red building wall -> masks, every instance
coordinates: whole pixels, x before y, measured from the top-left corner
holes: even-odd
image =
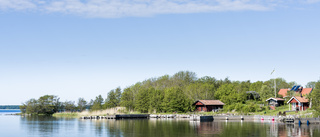
[[[296,108],[298,108],[298,110],[302,110],[300,111],[308,109],[309,107],[309,103],[303,103],[303,110],[301,105],[299,109],[299,105],[298,101],[297,101],[294,99],[289,102],[293,105],[292,103],[296,103]]]

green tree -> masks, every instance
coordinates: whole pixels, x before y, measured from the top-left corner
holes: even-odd
[[[315,88],[315,86],[317,82],[313,81],[309,82],[308,82],[306,86],[306,88]]]
[[[240,82],[240,88],[239,86],[240,89],[239,90],[243,92],[249,91],[251,84],[250,80],[246,80],[248,81],[244,81]]]
[[[107,98],[104,105],[106,109],[107,108],[111,108],[116,107],[120,105],[121,97],[121,90],[119,86],[116,90],[111,90],[108,94]]]
[[[238,83],[233,83],[231,84],[225,84],[220,87],[219,88],[216,92],[215,97],[220,100],[227,105],[230,105],[234,103],[244,103],[246,101],[247,97],[246,93],[245,91],[241,91],[238,87],[239,86]]]
[[[28,114],[39,114],[39,111],[40,105],[39,105],[37,100],[35,99],[32,99],[28,100],[25,104],[26,108],[25,112]]]
[[[135,106],[135,102],[134,98],[135,98],[133,91],[132,92],[131,88],[125,88],[123,94],[122,92],[121,103],[120,101],[121,106],[127,107],[126,108],[130,111],[134,111]]]
[[[50,115],[56,112],[61,110],[61,102],[59,102],[59,98],[57,96],[51,95],[43,95],[45,96],[41,96],[38,100],[34,99],[31,99],[27,101],[27,102],[22,105],[22,113],[33,114],[43,114]]]
[[[263,84],[263,82],[262,81],[258,81],[253,83],[250,85],[250,86],[249,90],[252,91],[257,91],[255,92],[259,93]]]
[[[21,113],[26,113],[26,111],[27,105],[25,104],[23,104],[19,106]]]
[[[102,96],[100,94],[99,97],[98,95],[94,101],[93,102],[93,106],[92,104],[91,110],[100,110],[104,108],[102,106],[104,101],[103,100]]]
[[[80,112],[86,109],[87,107],[87,102],[84,98],[80,98],[78,99],[77,108]]]
[[[54,113],[58,111],[59,107],[58,105],[60,104],[59,102],[59,98],[57,96],[51,95],[45,95],[41,97],[40,97],[37,102],[39,103],[39,113],[44,114],[49,114],[49,115]]]
[[[72,112],[76,111],[76,109],[75,102],[73,101],[66,101],[62,104],[64,105],[64,110],[68,112]]]
[[[163,102],[164,96],[164,91],[160,90],[156,90],[153,88],[151,88],[150,91],[150,109],[157,112],[163,112],[161,103]]]
[[[269,98],[271,97],[275,97],[273,96],[275,95],[273,90],[268,86],[266,85],[262,85],[262,86],[259,93],[261,100],[264,101]]]
[[[91,109],[94,103],[94,100],[92,98],[89,103],[87,105],[87,109]]]
[[[149,93],[148,89],[143,89],[145,88],[141,89],[137,95],[137,98],[135,108],[136,110],[141,112],[142,113],[147,113],[150,105],[150,100]]]
[[[196,74],[194,72],[186,71],[181,71],[173,75],[171,79],[174,84],[175,87],[183,87],[195,81],[196,80],[197,80]]]
[[[312,108],[313,109],[316,111],[315,115],[318,116],[320,116],[320,79],[319,81],[315,83],[315,87],[311,94],[311,98]]]
[[[287,83],[285,79],[281,78],[276,78],[276,89],[277,93],[280,89],[285,89],[293,87],[295,85],[297,84],[295,82],[291,82]],[[264,82],[264,85],[266,85],[270,87],[270,88],[274,88],[274,79],[270,79],[270,80]]]

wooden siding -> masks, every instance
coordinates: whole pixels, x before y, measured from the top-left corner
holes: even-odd
[[[197,105],[196,108],[197,111],[203,111],[208,112],[218,109],[222,109],[223,107],[223,105],[205,105],[207,106],[201,105]]]
[[[289,102],[292,103],[297,103],[299,102],[294,99],[293,99]]]

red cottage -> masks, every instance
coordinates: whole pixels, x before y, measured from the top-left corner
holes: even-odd
[[[297,96],[292,97],[287,103],[289,104],[289,111],[291,107],[290,108],[290,103],[292,106],[292,110],[297,111],[303,111],[309,108],[310,102],[309,104],[309,100],[303,97]]]
[[[218,110],[223,108],[223,104],[224,106],[225,104],[219,100],[197,100],[193,105],[197,106],[196,107],[196,111],[206,111],[204,112],[214,111],[214,112],[218,111]]]

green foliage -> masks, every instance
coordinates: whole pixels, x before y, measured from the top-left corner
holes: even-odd
[[[258,92],[260,96],[262,101],[264,101],[269,98],[272,97],[274,97],[274,91],[271,89],[272,88],[266,85],[262,85],[261,90],[260,88],[260,92]]]
[[[165,90],[165,94],[163,102],[163,111],[166,112],[185,112],[190,111],[191,108],[190,107],[191,105],[189,104],[194,103],[189,99],[187,97],[180,88],[173,88]]]
[[[87,102],[84,98],[80,98],[78,99],[77,108],[80,112],[86,109],[87,107]]]
[[[225,112],[229,112],[235,110],[237,112],[243,113],[247,113],[261,111],[265,110],[265,108],[260,108],[255,101],[247,101],[245,104],[241,103],[236,103],[224,106],[224,110]]]
[[[121,103],[121,107],[122,106],[126,107],[129,111],[134,111],[135,105],[135,97],[132,90],[130,89],[132,88],[126,88],[122,94],[120,105]]]
[[[245,106],[244,106],[242,111],[245,112],[256,112],[259,108],[259,106],[254,102],[247,102]]]
[[[75,112],[77,109],[75,105],[75,102],[73,101],[65,101],[63,104],[65,112],[66,111],[71,112]]]
[[[121,105],[132,111],[165,113],[168,112],[185,112],[192,111],[195,107],[191,105],[197,100],[209,99],[218,99],[225,103],[224,110],[234,110],[244,112],[260,111],[263,108],[257,107],[257,101],[261,104],[265,103],[265,99],[275,96],[273,88],[274,81],[271,79],[265,82],[259,81],[252,83],[249,81],[231,81],[227,78],[222,80],[218,80],[213,77],[206,76],[198,79],[194,72],[184,71],[180,71],[172,76],[166,75],[156,78],[151,78],[141,82],[139,82],[129,87],[125,88],[121,95]],[[261,95],[263,99],[255,99],[253,103],[248,103],[246,91],[255,91]],[[277,78],[277,88],[288,88],[295,82],[287,83],[283,78]]]
[[[94,101],[93,102],[93,106],[92,104],[91,110],[99,110],[103,109],[102,104],[103,106],[103,99],[101,95],[99,95],[99,97],[98,95]]]
[[[147,113],[150,105],[150,101],[149,92],[151,92],[147,89],[141,89],[139,93],[137,95],[136,110],[141,112],[143,113]]]
[[[128,111],[151,112],[163,113],[178,112],[186,113],[184,112],[194,111],[194,106],[191,105],[197,100],[202,100],[206,99],[211,100],[215,99],[220,100],[225,103],[224,110],[227,111],[231,111],[235,110],[241,112],[248,112],[261,111],[262,109],[256,105],[258,101],[264,103],[267,98],[274,96],[274,89],[273,91],[274,82],[273,78],[265,82],[259,81],[252,83],[249,81],[232,81],[227,78],[218,80],[213,77],[205,76],[197,79],[195,72],[185,71],[181,71],[171,76],[166,75],[155,78],[151,78],[128,87],[121,91],[120,87],[117,88],[108,92],[106,100],[103,99],[101,95],[97,96],[94,100],[91,99],[89,103],[82,98],[79,99],[76,107],[73,101],[59,102],[59,98],[47,95],[39,98],[38,100],[34,99],[29,100],[20,106],[21,111],[26,113],[41,114],[41,113],[50,114],[60,111],[82,111],[89,107],[92,110],[98,110],[120,106],[126,107]],[[276,78],[278,92],[280,88],[290,88],[295,82],[287,83],[283,78]],[[260,99],[253,100],[254,103],[247,101],[247,91],[255,91],[260,94]]]
[[[291,82],[287,83],[285,79],[281,78],[276,78],[276,90],[277,92],[281,89],[294,87],[293,86],[295,85],[297,84],[295,82]],[[273,92],[274,90],[274,79],[270,79],[270,80],[264,82],[264,85],[266,85],[271,88],[272,88]]]
[[[315,88],[317,82],[313,81],[309,82],[308,82],[306,86],[306,88]]]
[[[28,107],[24,104],[19,106],[21,113],[26,113],[26,108]]]
[[[289,92],[288,90],[286,95],[288,99],[289,97],[289,99],[294,96],[300,96],[300,93],[298,92],[289,90]]]
[[[200,82],[202,81],[199,81],[192,83],[186,86],[185,90],[187,93],[188,97],[194,100],[206,99],[210,99],[214,98],[214,94],[217,89],[217,86],[213,84],[205,83]]]
[[[216,92],[215,95],[216,99],[218,99],[220,100],[227,105],[230,105],[236,103],[243,103],[245,102],[247,98],[246,93],[245,91],[241,91],[241,89],[239,87],[239,83],[233,83],[231,84],[225,84],[220,87],[219,88]]]
[[[116,107],[120,105],[121,93],[121,89],[120,87],[116,88],[118,89],[112,90],[108,93],[108,96],[105,102],[104,107],[105,108],[111,108]]]
[[[151,111],[162,112],[163,112],[162,102],[164,101],[164,94],[165,94],[163,90],[158,90],[152,89],[150,93],[150,107]]]
[[[255,92],[260,93],[261,88],[263,84],[263,82],[262,81],[259,81],[252,83],[250,86],[249,90],[252,91],[257,91]]]
[[[27,102],[20,106],[21,107],[21,111],[22,113],[33,114],[43,114],[50,115],[56,112],[61,109],[61,104],[58,97],[53,95],[43,95],[45,96],[41,96],[38,100],[34,99],[31,99],[27,101]]]
[[[313,108],[316,112],[316,115],[319,116],[320,114],[320,81],[319,81],[315,83],[315,87],[311,94],[312,101],[311,99],[312,105],[312,110]]]

